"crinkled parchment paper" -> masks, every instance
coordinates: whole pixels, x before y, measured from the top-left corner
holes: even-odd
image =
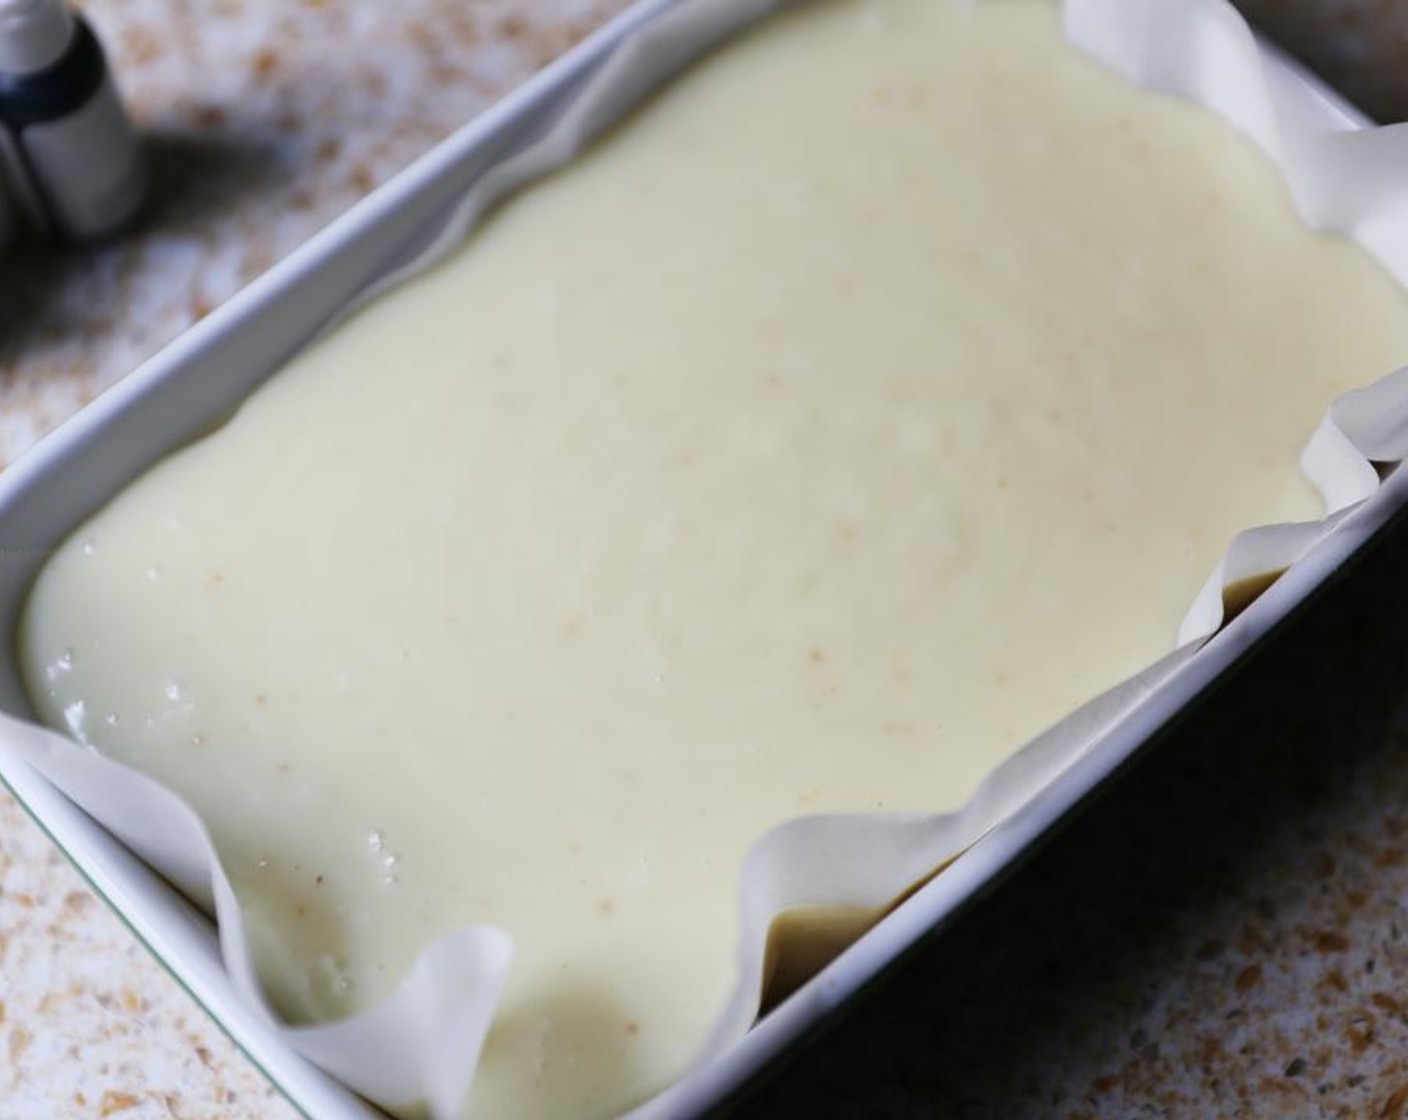
[[[759,839],[741,869],[739,971],[732,998],[697,1060],[705,1063],[739,1040],[758,1014],[767,931],[778,912],[802,904],[880,908],[962,851],[1038,792],[1187,661],[1224,622],[1224,590],[1291,565],[1379,487],[1381,466],[1408,457],[1408,369],[1333,402],[1301,462],[1326,501],[1326,521],[1255,528],[1235,538],[1189,611],[1173,653],[1143,673],[1084,706],[997,767],[962,810],[944,815],[860,815],[811,817],[782,824]],[[345,1021],[295,1028],[279,1023],[262,995],[250,957],[238,904],[201,820],[177,796],[151,780],[39,727],[4,717],[0,732],[44,776],[217,919],[224,962],[237,989],[293,1049],[368,1098],[393,1111],[423,1110],[436,1120],[458,1117],[513,954],[512,938],[487,926],[463,929],[429,945],[395,994],[375,1009]],[[1268,63],[1244,22],[1224,0],[1067,0],[1065,22],[1071,42],[1137,84],[1193,99],[1229,119],[1281,167],[1306,224],[1352,235],[1408,286],[1408,192],[1394,172],[1408,163],[1408,125],[1359,129],[1278,64]],[[622,43],[544,135],[482,175],[429,250],[376,286],[376,291],[456,246],[490,205],[510,190],[571,158],[587,141],[692,57],[781,4],[782,0],[678,0]]]

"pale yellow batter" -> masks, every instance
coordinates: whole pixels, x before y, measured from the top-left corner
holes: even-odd
[[[1408,359],[1408,302],[1360,249],[1300,227],[1275,172],[1245,141],[1203,111],[1135,91],[1064,46],[1054,9],[1033,0],[813,0],[712,57],[575,166],[505,206],[453,260],[380,300],[294,362],[218,433],[156,467],[77,534],[38,579],[21,636],[23,664],[43,718],[169,782],[202,812],[257,926],[263,971],[281,1007],[299,1019],[338,1015],[384,997],[428,940],[466,922],[511,930],[519,951],[472,1099],[474,1117],[601,1117],[658,1090],[691,1058],[733,982],[737,879],[744,850],[772,824],[819,810],[951,810],[1002,758],[1073,707],[1169,651],[1178,621],[1233,533],[1252,524],[1319,514],[1295,461],[1329,400]]]

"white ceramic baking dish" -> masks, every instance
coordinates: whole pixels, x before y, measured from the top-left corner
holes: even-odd
[[[0,477],[0,629],[13,636],[24,594],[41,564],[60,541],[133,478],[162,456],[216,426],[293,351],[326,325],[358,292],[415,256],[434,239],[458,200],[483,172],[537,136],[622,41],[677,1],[644,0],[387,184],[40,443]],[[1408,472],[1398,472],[1179,671],[1015,814],[993,829],[752,1031],[743,1043],[672,1088],[653,1113],[693,1117],[726,1098],[754,1073],[995,878],[1277,623],[1370,538],[1408,498]],[[149,948],[300,1109],[317,1120],[348,1120],[377,1113],[291,1051],[236,994],[222,967],[212,922],[36,773],[0,738],[0,778]],[[1362,122],[1288,62],[1273,57],[1274,79],[1334,107],[1345,127],[1364,127]],[[23,719],[32,717],[12,657],[0,665],[0,708]]]

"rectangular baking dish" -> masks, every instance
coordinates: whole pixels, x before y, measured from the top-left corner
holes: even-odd
[[[621,41],[677,0],[643,0],[407,169],[42,441],[0,477],[0,627],[13,636],[26,589],[46,557],[72,530],[156,460],[215,427],[295,350],[327,325],[350,300],[430,244],[470,183],[540,134]],[[1350,557],[1408,500],[1408,472],[1397,472],[1279,581],[1222,630],[1196,657],[1030,801],[965,852],[764,1021],[723,1058],[695,1072],[657,1101],[651,1115],[697,1116],[737,1091],[753,1073],[824,1019],[833,1009],[995,878]],[[317,1120],[348,1120],[380,1114],[292,1052],[238,999],[223,969],[211,921],[37,774],[0,737],[0,778],[128,925],[295,1105]],[[1290,63],[1272,57],[1276,78],[1336,107],[1347,127],[1365,123]],[[0,665],[0,709],[32,719],[12,657]]]

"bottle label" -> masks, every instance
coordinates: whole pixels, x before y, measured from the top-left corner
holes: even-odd
[[[111,80],[106,78],[89,100],[74,112],[62,118],[25,127],[18,136],[22,158],[35,188],[43,197],[48,214],[64,235],[78,240],[101,236],[116,229],[132,217],[142,200],[146,185],[145,167],[136,139]]]

